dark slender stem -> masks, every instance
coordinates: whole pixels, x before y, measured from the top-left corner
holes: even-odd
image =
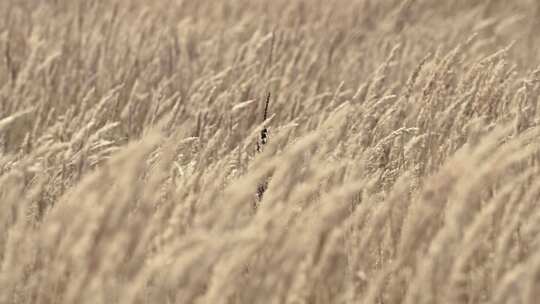
[[[261,131],[260,139],[257,143],[257,152],[262,152],[262,147],[267,143],[268,139],[268,131],[266,127],[265,125]],[[257,186],[257,195],[258,201],[261,201],[266,190],[268,186],[268,181],[266,180]],[[268,116],[268,111],[271,95],[270,91],[267,96],[265,106],[263,118],[263,122],[267,120]],[[256,204],[254,207],[256,208]]]
[[[269,104],[271,96],[271,94],[269,91],[267,97],[266,101],[264,113],[263,122],[266,121],[266,120],[268,116],[268,112]]]

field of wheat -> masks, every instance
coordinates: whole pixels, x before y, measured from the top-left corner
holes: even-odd
[[[0,303],[292,303],[432,304],[437,303],[538,303],[540,296],[540,5],[536,0],[454,0],[331,0],[155,0],[2,0],[0,8]]]

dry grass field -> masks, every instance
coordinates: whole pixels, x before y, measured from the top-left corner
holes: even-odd
[[[539,303],[540,292],[540,3],[534,0],[440,0],[154,0],[2,0],[0,8],[0,303],[292,303],[430,304],[435,303]],[[261,131],[267,132],[266,145],[261,140]]]

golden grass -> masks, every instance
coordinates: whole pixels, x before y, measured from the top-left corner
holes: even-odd
[[[0,3],[0,303],[537,303],[540,292],[540,111],[539,4],[531,0],[502,1],[356,0],[127,1],[7,0]],[[262,128],[268,129],[268,143],[258,150]],[[268,92],[272,96],[266,121],[262,121]]]

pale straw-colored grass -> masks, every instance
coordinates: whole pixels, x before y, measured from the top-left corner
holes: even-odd
[[[536,303],[540,294],[540,151],[539,140],[540,63],[538,29],[540,5],[534,1],[323,0],[155,1],[6,1],[0,3],[0,303]],[[261,143],[261,130],[267,130],[267,143]]]

